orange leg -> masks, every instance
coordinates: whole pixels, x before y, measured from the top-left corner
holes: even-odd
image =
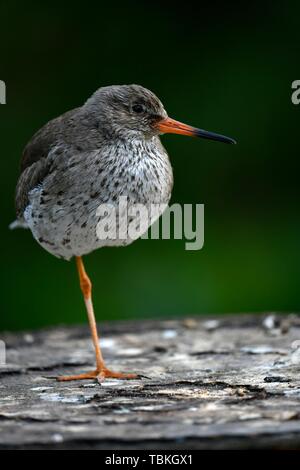
[[[113,372],[106,368],[99,343],[99,341],[92,300],[92,284],[85,270],[83,262],[81,257],[76,257],[76,262],[79,275],[80,285],[83,294],[88,316],[89,323],[96,357],[96,369],[90,372],[77,375],[65,376],[56,377],[58,381],[65,381],[89,379],[95,378],[101,381],[107,378],[133,379],[139,376],[136,374],[125,374],[117,372]]]

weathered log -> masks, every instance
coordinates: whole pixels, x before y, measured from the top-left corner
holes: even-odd
[[[233,449],[276,448],[300,448],[300,317],[296,315],[282,316],[267,315],[261,316],[240,315],[209,318],[188,318],[175,320],[110,323],[101,326],[103,352],[111,369],[137,372],[145,377],[131,381],[107,380],[100,384],[94,381],[59,383],[53,378],[58,375],[83,372],[93,367],[93,351],[87,327],[62,327],[18,334],[7,333],[0,336],[7,346],[7,364],[0,367],[0,449]]]

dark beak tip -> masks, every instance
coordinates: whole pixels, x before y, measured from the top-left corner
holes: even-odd
[[[212,132],[206,131],[202,129],[195,129],[195,136],[210,140],[212,140],[225,143],[228,144],[237,144],[236,140],[232,138],[219,134]]]

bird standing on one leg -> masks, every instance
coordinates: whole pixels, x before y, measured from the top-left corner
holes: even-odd
[[[116,208],[120,198],[125,197],[129,206],[155,204],[163,208],[170,200],[173,183],[172,170],[168,156],[159,139],[159,133],[174,133],[201,137],[228,143],[235,143],[233,139],[186,125],[169,118],[161,102],[152,92],[138,85],[100,87],[81,107],[70,111],[48,123],[35,134],[24,150],[21,165],[21,171],[16,190],[16,204],[17,220],[12,224],[12,228],[19,226],[28,227],[40,245],[55,256],[68,260],[75,256],[82,290],[86,306],[96,357],[96,370],[78,375],[58,377],[59,381],[95,378],[101,380],[107,377],[131,379],[138,375],[114,372],[106,368],[100,348],[92,301],[92,284],[83,266],[82,256],[100,247],[126,245],[134,241],[135,237],[99,239],[97,229],[102,220],[97,210],[100,205],[109,204]],[[161,213],[162,209],[144,226],[144,233]]]

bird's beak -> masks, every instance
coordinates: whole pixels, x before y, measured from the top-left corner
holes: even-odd
[[[186,124],[182,123],[171,118],[168,117],[156,123],[156,126],[161,133],[169,133],[180,134],[190,136],[201,137],[205,139],[208,139],[227,143],[232,144],[236,144],[235,140],[226,136],[196,128]]]

